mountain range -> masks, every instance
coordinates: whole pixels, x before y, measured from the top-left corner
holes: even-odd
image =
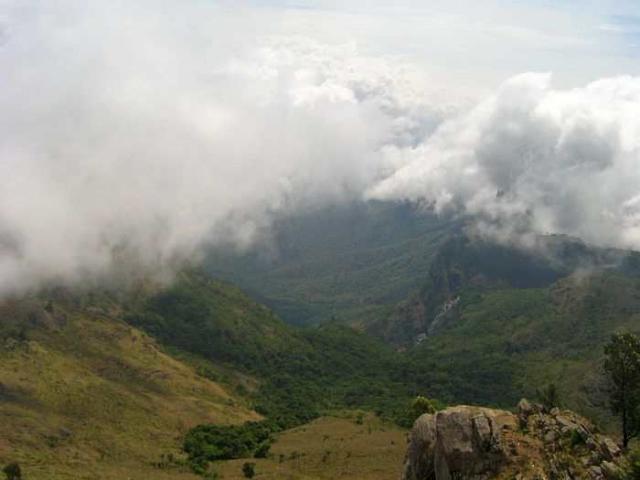
[[[606,431],[613,429],[600,370],[604,344],[614,331],[638,331],[640,316],[640,255],[634,252],[596,247],[566,236],[538,236],[527,245],[494,242],[471,234],[461,218],[442,218],[410,206],[377,202],[332,208],[281,221],[267,245],[241,254],[212,250],[202,269],[184,269],[167,285],[144,280],[127,289],[75,290],[54,287],[29,295],[4,299],[0,308],[0,411],[4,427],[0,433],[0,463],[19,462],[32,478],[148,478],[194,478],[199,471],[183,445],[193,428],[199,425],[239,425],[254,421],[268,430],[273,452],[256,464],[269,479],[286,472],[292,478],[337,478],[349,471],[350,478],[387,478],[400,474],[403,434],[413,421],[409,402],[419,394],[439,405],[462,403],[510,408],[523,396],[535,398],[550,385],[556,386],[563,404],[589,417]],[[369,442],[388,442],[380,461],[355,464],[341,454],[349,443],[350,455],[367,458]],[[206,476],[221,470],[227,478],[241,478],[241,459],[232,459],[204,467]],[[311,447],[291,447],[294,437]]]

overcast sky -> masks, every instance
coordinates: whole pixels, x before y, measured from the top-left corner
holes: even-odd
[[[474,218],[479,231],[506,242],[529,234],[562,233],[579,236],[592,243],[640,249],[640,19],[635,2],[463,1],[401,2],[148,0],[0,0],[0,294],[56,283],[77,284],[141,272],[169,273],[213,244],[244,248],[263,239],[275,217],[332,203],[368,199],[421,202],[444,214],[461,212]]]
[[[592,1],[522,1],[471,0],[397,1],[274,1],[251,1],[245,5],[264,11],[279,31],[313,37],[328,42],[356,42],[363,52],[378,55],[401,55],[449,81],[471,88],[494,87],[507,77],[526,71],[553,71],[556,83],[562,86],[577,85],[596,78],[621,74],[637,74],[640,64],[640,6],[637,2],[596,0]]]

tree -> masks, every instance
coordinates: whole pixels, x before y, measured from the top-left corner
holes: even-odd
[[[408,413],[409,421],[409,426],[413,425],[413,424],[421,415],[426,414],[430,414],[435,413],[436,409],[432,401],[426,397],[422,396],[416,396],[412,401],[410,405]]]
[[[623,447],[627,449],[629,441],[640,433],[640,417],[638,412],[640,404],[640,340],[636,335],[629,333],[620,333],[612,336],[611,340],[605,347],[605,357],[604,368],[609,377],[610,383],[609,395],[611,407],[614,414],[620,416],[623,441]]]
[[[424,414],[432,414],[441,409],[445,406],[436,400],[432,400],[423,396],[416,396],[406,407],[401,409],[395,419],[396,423],[402,427],[411,428],[417,419]]]
[[[243,464],[242,471],[245,478],[253,478],[255,474],[255,463],[254,463],[247,462]]]
[[[430,414],[435,413],[436,409],[434,405],[433,401],[423,396],[418,396],[411,402],[411,406],[410,408],[413,415],[417,418],[423,414]]]
[[[7,480],[21,480],[22,478],[21,468],[18,463],[13,462],[15,463],[11,463],[4,467],[3,471],[5,474]]]

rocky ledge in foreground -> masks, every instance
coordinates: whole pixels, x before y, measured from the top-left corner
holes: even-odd
[[[611,439],[596,432],[595,427],[587,420],[570,411],[555,409],[548,411],[523,399],[518,406],[518,413],[471,406],[457,406],[432,414],[423,415],[415,423],[409,437],[409,443],[402,480],[480,480],[499,479],[528,480],[579,479],[608,480],[618,479],[621,473],[623,461],[620,448]]]

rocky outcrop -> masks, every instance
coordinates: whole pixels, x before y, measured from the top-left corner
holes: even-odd
[[[409,437],[409,443],[402,480],[464,480],[515,479],[519,480],[572,479],[612,480],[618,478],[622,467],[621,450],[613,440],[598,433],[590,422],[570,411],[555,409],[547,411],[540,406],[523,400],[519,405],[517,414],[501,410],[467,406],[452,407],[434,414],[423,415],[415,423]]]

